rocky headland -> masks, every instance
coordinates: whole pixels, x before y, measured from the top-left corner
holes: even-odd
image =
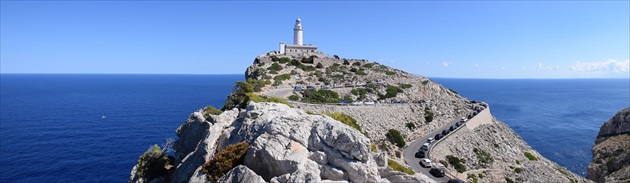
[[[602,125],[599,132],[592,150],[593,159],[587,169],[587,178],[596,182],[630,182],[630,108],[626,108],[618,112],[609,120]]]
[[[324,182],[333,181],[356,182],[435,182],[429,176],[409,169],[402,155],[405,145],[470,113],[475,106],[473,102],[423,76],[415,75],[377,63],[358,59],[346,59],[318,52],[299,54],[282,54],[272,52],[256,57],[253,64],[247,68],[245,74],[247,81],[237,83],[221,110],[209,107],[193,112],[185,123],[177,129],[178,140],[173,145],[174,155],[168,159],[163,152],[151,149],[142,157],[156,157],[141,159],[132,171],[130,182],[206,182],[211,181],[262,182]],[[540,155],[501,121],[490,117],[486,122],[471,129],[462,128],[432,148],[431,160],[447,170],[451,177],[474,182],[588,182],[588,180],[574,174]],[[447,156],[458,157],[466,168],[461,172],[445,161]]]

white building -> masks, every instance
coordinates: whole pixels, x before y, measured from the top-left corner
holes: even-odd
[[[290,53],[300,53],[317,52],[317,46],[313,45],[304,45],[303,42],[303,31],[301,21],[299,17],[296,21],[294,28],[294,35],[293,44],[291,45],[285,45],[285,43],[284,42],[280,42],[279,47],[280,45],[280,52],[281,54]]]

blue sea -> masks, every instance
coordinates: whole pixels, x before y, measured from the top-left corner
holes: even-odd
[[[0,182],[127,182],[130,171],[140,155],[151,145],[163,143],[167,137],[175,137],[175,129],[183,123],[191,112],[208,105],[221,107],[234,82],[243,79],[243,75],[104,75],[79,74],[0,74]],[[545,156],[583,176],[591,157],[590,150],[600,125],[621,109],[630,106],[630,88],[628,79],[519,80],[457,79],[433,78],[433,80],[453,89],[469,99],[489,102],[494,115],[509,125],[531,145]]]

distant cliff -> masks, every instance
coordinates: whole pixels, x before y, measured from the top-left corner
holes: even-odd
[[[620,111],[600,127],[600,131],[595,141],[595,144],[592,149],[593,159],[587,169],[587,178],[597,182],[630,182],[630,108],[627,108]]]

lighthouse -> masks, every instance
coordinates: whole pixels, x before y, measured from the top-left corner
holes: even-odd
[[[317,51],[317,46],[308,44],[305,45],[303,42],[303,33],[302,22],[300,18],[298,18],[295,20],[293,40],[293,44],[285,44],[284,42],[280,42],[279,47],[280,48],[279,53],[282,54],[297,54],[312,53],[316,53]]]
[[[297,18],[295,24],[293,31],[294,29],[294,45],[299,45],[299,46],[303,45],[303,36],[301,20],[300,18]]]

